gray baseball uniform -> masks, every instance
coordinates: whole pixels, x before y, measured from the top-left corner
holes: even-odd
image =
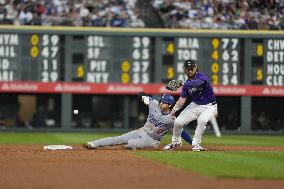
[[[96,140],[91,142],[92,146],[96,147],[109,146],[111,145],[126,144],[125,147],[133,149],[140,148],[157,147],[164,136],[173,126],[174,122],[174,118],[168,113],[166,114],[161,111],[160,106],[158,101],[150,97],[146,97],[149,98],[149,112],[148,116],[147,121],[143,127],[139,129],[126,133],[120,136],[112,137]]]

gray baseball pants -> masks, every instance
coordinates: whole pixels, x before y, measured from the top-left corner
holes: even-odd
[[[110,137],[105,138],[97,140],[91,142],[94,147],[100,147],[116,145],[125,144],[125,148],[135,149],[138,148],[147,148],[156,147],[159,145],[160,141],[156,140],[151,137],[141,128],[124,134],[120,136]]]

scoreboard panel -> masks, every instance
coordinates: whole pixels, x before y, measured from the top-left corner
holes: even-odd
[[[186,79],[183,69],[183,61],[190,58],[197,61],[200,70],[206,73],[211,79],[213,85],[229,86],[242,85],[252,85],[283,86],[284,66],[284,35],[280,33],[263,35],[255,33],[251,35],[242,31],[226,32],[201,32],[185,30],[181,32],[165,30],[167,32],[149,32],[145,30],[132,31],[100,29],[76,30],[69,32],[63,27],[59,30],[13,30],[9,28],[1,32],[0,37],[0,81],[66,82],[79,82],[103,84],[115,83],[124,84],[141,84],[162,83],[174,79]],[[66,69],[70,69],[71,76],[67,75]]]
[[[240,50],[239,39],[235,38],[199,38],[195,37],[191,38],[186,38],[177,38],[175,43],[177,48],[176,57],[176,67],[177,79],[185,80],[187,78],[183,70],[183,62],[187,59],[192,59],[197,61],[199,68],[210,76],[211,74],[211,80],[213,85],[236,85],[240,84],[239,77],[240,79],[240,73],[239,69],[240,65],[240,56],[241,52]]]
[[[33,34],[29,35],[25,34],[5,33],[2,33],[0,36],[0,70],[1,68],[0,77],[0,81],[29,81],[52,82],[56,82],[60,80],[60,47],[61,43],[59,35],[55,34]]]
[[[284,86],[284,39],[274,38],[269,39],[252,39],[252,45],[254,53],[252,55],[252,84],[256,84],[272,86]]]
[[[152,50],[152,38],[145,36],[134,36],[132,37],[120,36],[121,37],[113,36],[93,35],[85,36],[85,49],[83,53],[86,61],[85,60],[84,68],[80,68],[86,71],[85,72],[81,72],[77,70],[78,73],[82,73],[80,77],[83,77],[85,82],[98,83],[108,83],[139,84],[137,83],[146,84],[152,82],[151,79],[152,75],[151,72],[151,68],[153,63],[152,56],[153,55]]]

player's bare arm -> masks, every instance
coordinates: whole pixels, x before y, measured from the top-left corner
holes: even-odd
[[[187,98],[180,97],[173,108],[171,112],[171,115],[174,116],[177,111],[182,108],[185,103],[186,99]]]

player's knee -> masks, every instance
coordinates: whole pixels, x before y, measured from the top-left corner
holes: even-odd
[[[119,144],[123,144],[128,142],[123,138],[125,137],[119,136],[117,139],[117,143]]]
[[[198,125],[206,126],[206,125],[208,121],[207,119],[201,119],[203,118],[197,120],[197,122]]]
[[[185,124],[186,126],[186,122],[182,119],[177,118],[174,123],[174,126],[177,127],[182,128]]]

